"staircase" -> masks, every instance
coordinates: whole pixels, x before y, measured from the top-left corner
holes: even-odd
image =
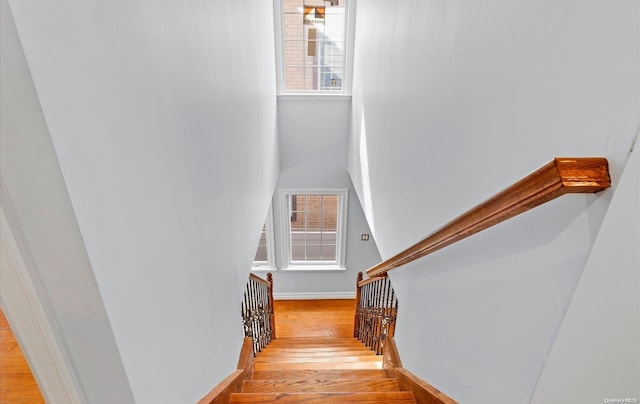
[[[355,338],[344,338],[323,337],[319,338],[279,338],[274,340],[255,357],[252,370],[249,377],[242,382],[240,392],[231,394],[228,403],[416,403],[413,392],[401,390],[397,379],[388,377],[383,367],[382,356],[377,355]]]
[[[354,301],[345,299],[274,301],[270,297],[256,304],[251,302],[250,296],[269,296],[272,289],[272,278],[265,281],[251,277],[243,306],[243,322],[246,332],[236,369],[197,402],[200,404],[257,403],[329,403],[383,403],[456,404],[458,403],[403,367],[392,333],[386,333],[383,346],[379,343],[381,330],[394,331],[386,320],[389,314],[395,315],[394,311],[382,310],[374,313],[369,305],[359,305],[355,318],[358,329],[354,327]],[[366,287],[362,294],[368,302],[376,302]],[[364,286],[376,285],[377,280],[366,280]],[[379,333],[370,332],[365,325],[374,326]],[[277,321],[273,322],[272,309],[278,313]],[[352,337],[359,334],[367,345]],[[383,286],[375,290],[386,290]],[[278,338],[274,331],[278,328]]]

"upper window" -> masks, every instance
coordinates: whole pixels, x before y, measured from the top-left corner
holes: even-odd
[[[322,92],[344,93],[345,79],[345,60],[346,4],[347,0],[279,0],[280,8],[280,28],[281,87],[284,93]]]
[[[283,233],[283,256],[286,261],[285,268],[294,269],[298,268],[311,269],[344,269],[344,251],[346,219],[347,190],[332,191],[307,191],[303,192],[291,191],[283,191],[281,203],[283,207],[284,226]]]

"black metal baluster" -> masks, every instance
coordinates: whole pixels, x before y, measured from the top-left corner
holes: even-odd
[[[390,278],[385,277],[370,282],[360,288],[359,296],[359,300],[356,305],[356,333],[358,340],[367,346],[378,354],[382,354],[387,336],[394,336],[398,303]]]
[[[247,282],[241,303],[241,311],[243,331],[245,337],[252,337],[253,343],[254,355],[262,350],[272,340],[273,332],[272,321],[274,313],[271,301],[271,281],[264,281],[252,275]]]

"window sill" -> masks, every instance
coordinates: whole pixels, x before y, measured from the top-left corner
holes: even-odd
[[[257,267],[253,267],[251,268],[251,272],[272,272],[277,270],[277,268],[265,266],[261,266]]]
[[[285,268],[281,268],[282,271],[346,271],[348,268],[334,265],[292,265]]]
[[[306,93],[281,93],[277,95],[277,101],[300,101],[302,100],[315,101],[321,100],[322,101],[338,101],[351,102],[351,95],[345,94],[325,94],[319,93],[310,92]]]

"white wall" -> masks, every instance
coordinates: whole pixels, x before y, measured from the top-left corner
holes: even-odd
[[[55,4],[39,0],[9,1],[45,120],[49,130],[82,237],[136,403],[194,402],[235,368],[242,338],[239,311],[221,309],[239,304],[262,223],[274,189],[278,170],[272,4],[261,1],[185,1],[60,1]],[[63,330],[80,339],[73,328]],[[94,400],[90,402],[127,402],[118,400]]]
[[[277,189],[349,189],[347,218],[346,271],[274,271],[274,290],[277,296],[293,298],[335,297],[342,298],[355,296],[355,284],[357,272],[365,270],[379,262],[379,256],[375,242],[371,237],[369,241],[360,241],[361,234],[370,232],[360,204],[347,172],[348,126],[351,109],[350,97],[310,97],[282,96],[278,102],[278,112],[280,140],[280,159],[281,171]],[[273,197],[276,238],[276,264],[282,268],[281,246],[280,209],[279,191]]]
[[[639,266],[640,260],[640,155],[636,147],[629,159],[601,227],[586,265],[566,313],[565,317],[533,396],[532,403],[573,403],[619,399],[640,399],[640,278]]]
[[[3,213],[7,214],[10,228],[2,228],[2,237],[15,237],[29,277],[35,287],[35,294],[45,310],[45,315],[64,359],[63,367],[67,367],[79,396],[86,402],[97,403],[103,402],[134,403],[133,397],[116,343],[66,189],[50,137],[7,3],[2,0],[0,13],[2,30],[0,38],[0,176],[2,183]],[[9,320],[35,321],[35,319],[14,319],[10,313],[24,313],[25,308],[8,306],[18,304],[3,294],[1,301]],[[47,400],[53,399],[51,394],[58,391],[44,375],[35,373],[40,387]],[[35,360],[31,356],[43,351],[24,346],[25,340],[35,336],[17,334],[24,351],[32,366]],[[4,286],[8,279],[0,279]],[[43,326],[36,322],[35,327]]]
[[[612,3],[599,0],[550,2],[528,1],[413,1],[391,2],[373,0],[358,3],[349,170],[384,259],[422,238],[440,226],[557,156],[604,156],[609,159],[613,180],[616,185],[640,123],[638,5],[634,0]],[[463,403],[529,402],[611,198],[616,188],[597,195],[567,196],[391,273],[401,306],[396,338],[406,367]]]

